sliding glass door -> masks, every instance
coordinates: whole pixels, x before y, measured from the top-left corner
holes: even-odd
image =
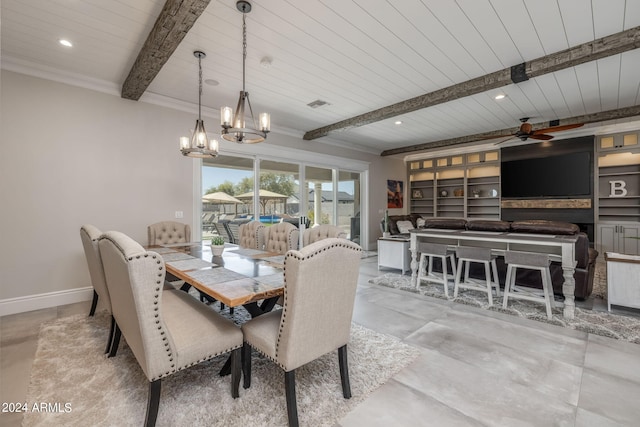
[[[361,182],[360,173],[356,172],[338,171],[338,186],[337,225],[344,229],[349,239],[360,244],[361,216]]]
[[[253,159],[233,156],[220,156],[214,159],[207,159],[202,162],[202,182],[202,225],[203,239],[207,239],[216,234],[222,234],[225,227],[219,228],[219,224],[236,219],[243,218],[249,219],[253,217],[254,163]]]
[[[249,157],[221,155],[217,158],[203,160],[201,174],[202,196],[201,206],[203,239],[207,239],[216,234],[221,234],[224,229],[219,224],[230,221],[259,220],[267,226],[282,221],[287,221],[298,225],[299,217],[303,216],[309,219],[311,227],[322,224],[332,224],[341,227],[349,239],[360,244],[362,226],[361,173],[320,166],[269,159],[262,159],[258,156]]]

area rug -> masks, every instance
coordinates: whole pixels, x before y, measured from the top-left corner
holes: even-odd
[[[370,279],[369,283],[398,289],[437,298],[450,300],[454,302],[513,315],[608,337],[640,344],[640,317],[617,315],[605,312],[575,308],[575,319],[564,319],[562,312],[562,302],[556,301],[557,307],[553,309],[553,317],[550,321],[547,317],[544,304],[520,300],[510,300],[507,309],[502,308],[502,297],[494,297],[494,305],[489,306],[486,293],[465,289],[460,290],[457,298],[453,298],[453,286],[451,282],[448,289],[449,297],[445,297],[443,285],[423,282],[418,290],[411,285],[411,276],[392,273],[387,273],[376,278]]]
[[[148,382],[126,343],[122,343],[116,357],[109,359],[102,353],[108,332],[108,317],[102,313],[94,318],[78,315],[42,324],[27,397],[30,405],[35,402],[48,402],[48,412],[27,412],[23,420],[23,426],[140,426],[144,421],[148,391]],[[218,373],[227,356],[221,356],[182,371],[163,380],[157,426],[287,426],[287,421],[283,372],[278,366],[254,353],[251,386],[247,391],[240,386],[240,398],[232,399],[230,393],[230,377],[220,377]],[[419,355],[419,350],[390,337],[353,324],[348,353],[352,398],[347,400],[342,395],[337,354],[329,354],[296,370],[296,389],[300,424],[307,426],[332,426],[358,403]]]

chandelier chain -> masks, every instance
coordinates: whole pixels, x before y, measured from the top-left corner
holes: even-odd
[[[246,30],[246,14],[243,13],[243,88],[243,92],[245,92],[245,75],[247,51]]]
[[[198,112],[198,119],[201,120],[201,108],[202,88],[202,72],[201,61],[201,57],[199,54],[198,58],[199,74],[199,91]]]

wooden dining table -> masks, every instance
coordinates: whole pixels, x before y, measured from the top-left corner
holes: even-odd
[[[252,249],[242,248],[232,244],[226,244],[222,256],[213,256],[209,245],[201,242],[192,242],[148,247],[149,250],[159,253],[165,261],[165,267],[168,274],[185,282],[182,289],[186,290],[192,286],[205,295],[229,307],[242,306],[254,317],[272,310],[277,300],[284,292],[283,268],[284,255]]]

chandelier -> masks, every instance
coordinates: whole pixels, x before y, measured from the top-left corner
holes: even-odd
[[[199,80],[198,118],[193,132],[191,138],[185,137],[180,137],[180,150],[184,156],[199,158],[218,157],[218,141],[214,139],[208,139],[201,116],[202,81],[202,74],[201,59],[207,56],[203,51],[194,51],[194,56],[198,58]]]
[[[259,118],[259,123],[255,120],[249,97],[249,93],[245,91],[246,59],[247,53],[246,30],[246,14],[251,11],[251,5],[248,1],[240,0],[235,3],[237,8],[243,15],[243,53],[242,76],[242,87],[236,109],[235,114],[232,108],[226,106],[221,108],[221,125],[222,127],[221,136],[226,140],[239,143],[257,143],[262,142],[267,138],[267,134],[270,130],[270,115],[267,113],[260,113]],[[249,126],[253,125],[253,127],[247,127],[245,117],[245,102],[248,107],[250,122]]]

